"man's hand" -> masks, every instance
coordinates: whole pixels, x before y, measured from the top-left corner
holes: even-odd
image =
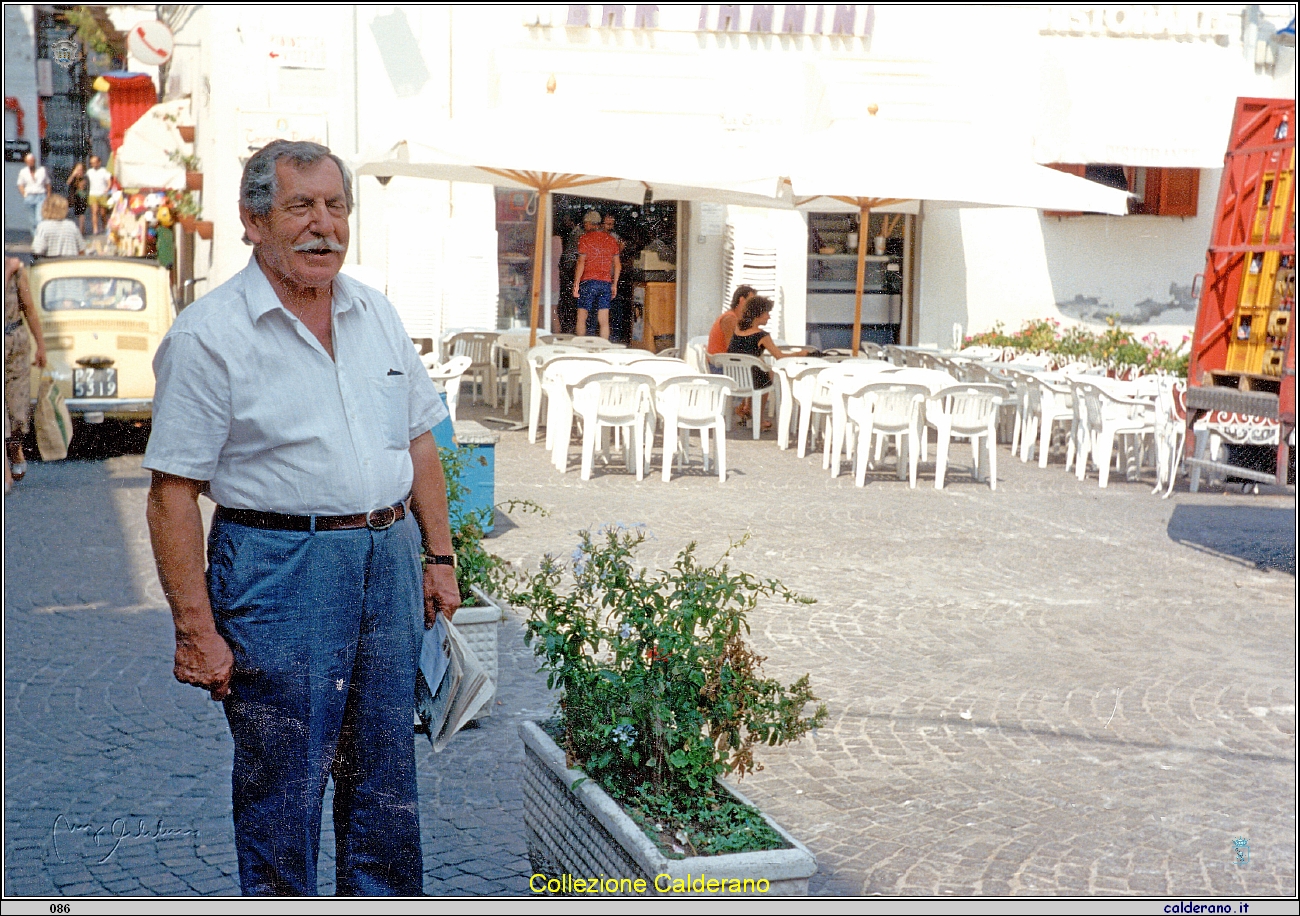
[[[223,700],[229,693],[229,687],[234,668],[234,657],[229,645],[214,629],[198,635],[186,635],[177,631],[174,670],[174,675],[178,681],[208,690],[215,701]]]
[[[430,563],[425,567],[423,583],[425,629],[431,628],[436,621],[437,614],[441,611],[450,622],[460,605],[460,596],[454,568],[449,566]]]
[[[37,367],[44,368],[47,364],[47,360],[46,349],[43,340],[37,342],[35,349],[34,363]]]

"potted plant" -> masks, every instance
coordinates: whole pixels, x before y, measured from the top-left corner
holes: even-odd
[[[745,644],[747,614],[763,598],[810,604],[775,580],[763,580],[730,568],[731,548],[713,565],[700,563],[692,543],[679,553],[670,570],[636,569],[633,556],[648,532],[619,525],[584,533],[569,565],[545,557],[539,572],[526,578],[511,600],[530,609],[526,635],[560,697],[557,719],[541,725],[526,721],[519,726],[525,745],[525,827],[534,872],[556,880],[603,871],[622,893],[718,893],[708,879],[722,880],[725,893],[804,893],[817,864],[807,849],[718,778],[755,771],[754,747],[792,742],[826,720],[824,704],[806,717],[805,705],[816,701],[806,675],[788,686],[761,675],[762,659]]]
[[[209,241],[213,238],[214,230],[214,222],[206,220],[196,220],[194,224],[194,230],[201,239]]]
[[[172,201],[172,211],[176,222],[180,224],[183,230],[190,232],[195,231],[200,209],[193,193],[188,191],[180,192],[173,191],[168,193]]]
[[[186,191],[201,191],[203,187],[203,175],[201,169],[201,161],[196,154],[185,154],[176,149],[169,153],[170,161],[183,167],[186,171]]]
[[[194,125],[178,125],[177,129],[183,141],[187,143],[194,143],[196,135],[196,130]]]

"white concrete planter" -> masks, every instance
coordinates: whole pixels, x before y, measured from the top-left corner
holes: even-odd
[[[639,878],[645,880],[645,894],[669,893],[673,879],[705,880],[694,896],[735,897],[735,893],[708,890],[707,879],[755,881],[754,896],[807,895],[809,878],[817,871],[813,853],[764,814],[765,819],[791,846],[785,849],[678,859],[666,859],[653,842],[605,791],[581,772],[567,767],[563,750],[534,722],[522,721],[519,727],[525,746],[524,785],[524,815],[529,856],[534,872],[551,878]],[[753,804],[725,783],[722,787],[743,803]],[[576,893],[570,884],[561,893]]]

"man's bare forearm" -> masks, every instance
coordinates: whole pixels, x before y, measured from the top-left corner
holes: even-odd
[[[435,440],[431,433],[426,432],[411,442],[410,451],[413,468],[411,508],[421,531],[426,553],[448,555],[453,553],[449,522],[449,518],[445,479]]]
[[[190,635],[216,630],[206,586],[203,523],[197,500],[203,485],[199,482],[154,472],[147,507],[147,517],[153,551],[160,581],[171,609],[178,634]]]

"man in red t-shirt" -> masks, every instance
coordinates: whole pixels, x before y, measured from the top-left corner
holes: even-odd
[[[614,238],[599,228],[602,221],[601,215],[595,211],[588,211],[584,217],[584,234],[579,241],[573,293],[578,300],[576,331],[579,335],[586,335],[588,315],[591,310],[597,311],[600,338],[610,339],[609,309],[618,281],[621,267],[619,255],[620,246]]]

